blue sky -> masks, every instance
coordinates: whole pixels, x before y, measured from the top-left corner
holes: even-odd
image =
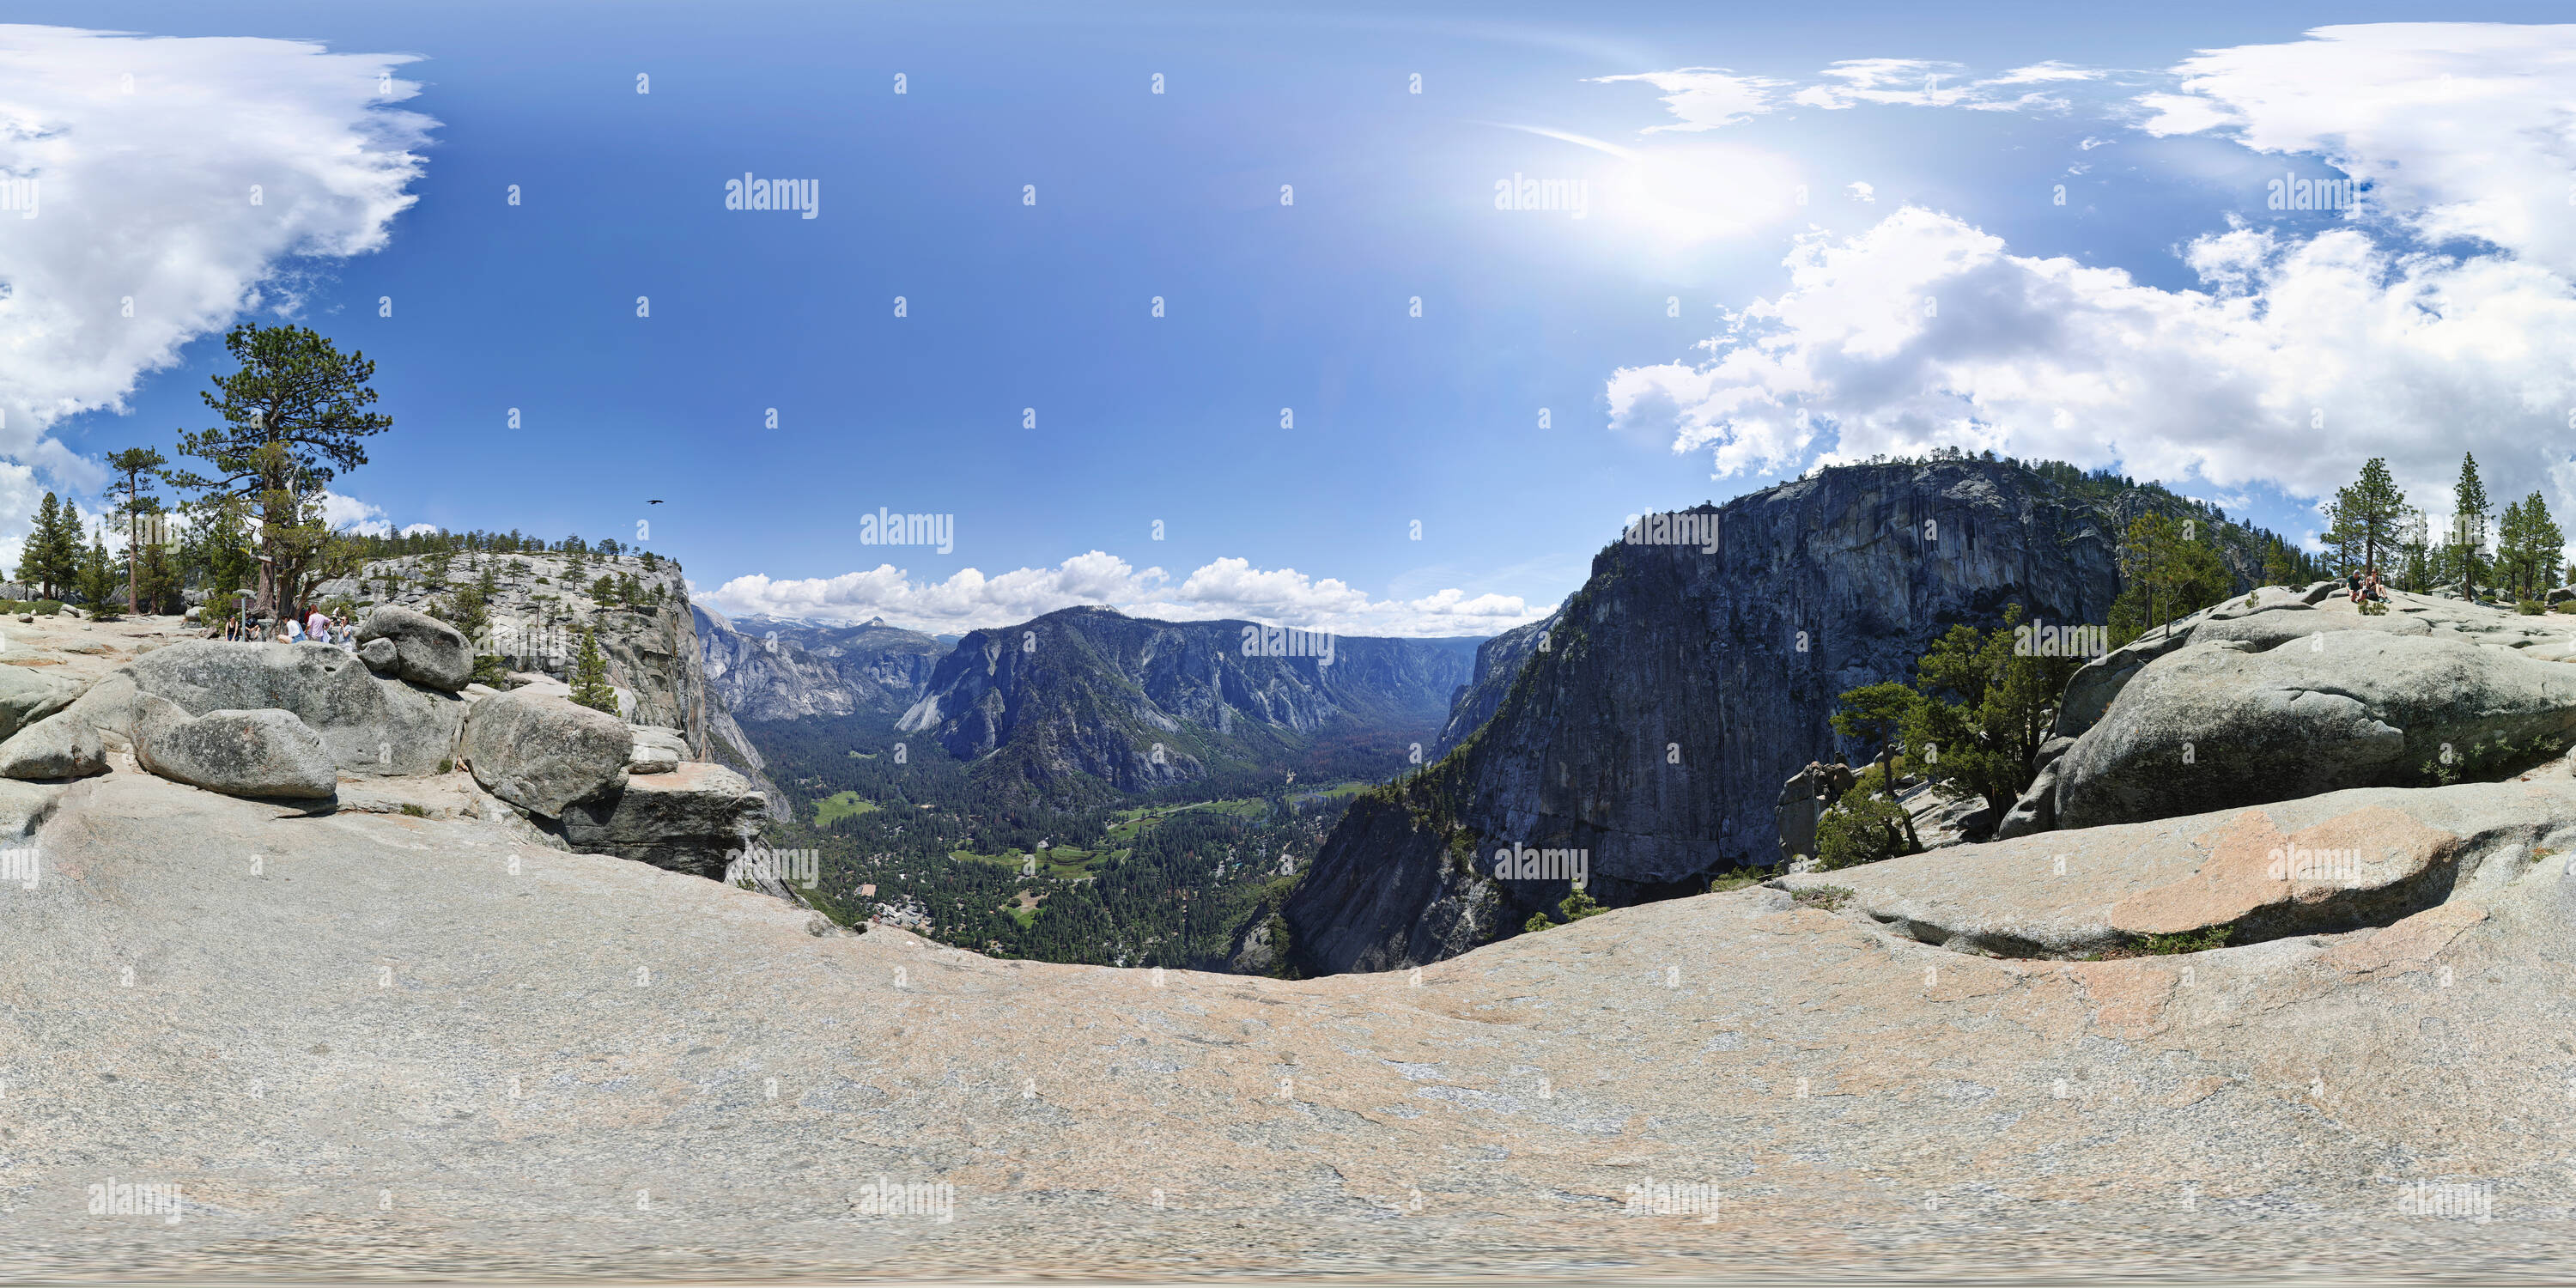
[[[10,174],[48,174],[47,244],[0,226],[0,272],[26,307],[43,284],[79,307],[0,323],[19,354],[0,381],[18,510],[32,487],[94,488],[97,456],[203,424],[228,283],[368,354],[395,428],[339,487],[352,520],[648,539],[721,608],[960,629],[1097,600],[1158,614],[1244,616],[1365,633],[1486,634],[1552,607],[1629,513],[1728,497],[1828,459],[1953,442],[2155,473],[2290,532],[2315,528],[2304,503],[2382,454],[2425,502],[2473,446],[2500,501],[2539,488],[2569,514],[2570,309],[2569,140],[2546,125],[2569,93],[2569,35],[2443,27],[2315,39],[2311,27],[2426,18],[2401,6],[1981,6],[1974,16],[1899,6],[1586,9],[1578,19],[1497,5],[1218,10],[988,6],[122,4],[16,5],[21,23],[322,46],[73,39],[10,28],[20,57],[78,73],[0,96],[0,110],[55,124],[52,145],[0,140]],[[2380,204],[2354,214],[2265,210],[2266,178],[2375,177]],[[318,192],[299,238],[204,208],[270,172],[273,192]],[[153,275],[185,276],[200,305],[118,333],[92,316]],[[860,513],[953,513],[954,550],[863,545]],[[818,217],[724,209],[727,178],[814,180]],[[126,129],[191,138],[185,163],[84,174]],[[1582,182],[1586,211],[1496,210],[1494,183],[1517,176]],[[93,94],[131,63],[155,68],[126,100]],[[2543,22],[2543,6],[2504,4],[2471,17]],[[251,129],[270,102],[299,93],[299,116]],[[2484,148],[2528,118],[2523,154]],[[2484,151],[2493,173],[2425,162]]]

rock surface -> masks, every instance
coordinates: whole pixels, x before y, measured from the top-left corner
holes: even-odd
[[[471,676],[474,652],[462,634],[449,624],[423,613],[387,604],[370,611],[356,634],[362,657],[371,668],[385,670],[378,662],[383,650],[367,655],[368,646],[377,641],[390,641],[395,651],[392,673],[421,685],[449,692],[461,691]]]
[[[472,704],[459,745],[476,781],[499,797],[549,818],[561,818],[573,803],[602,798],[626,786],[633,743],[627,725],[613,717],[553,696],[521,690],[485,698]]]
[[[2576,669],[2453,638],[2398,634],[2377,628],[2389,618],[2360,618],[2355,629],[2204,641],[2211,628],[2130,679],[2106,714],[2057,760],[2054,811],[2059,828],[2084,828],[2281,800],[2352,787],[2431,783],[2445,767],[2464,775],[2554,756],[2576,741]]]
[[[708,687],[735,720],[769,721],[872,714],[891,720],[918,700],[937,662],[950,648],[932,636],[875,622],[854,626],[824,626],[754,617],[735,622],[703,606],[695,606],[695,626]]]
[[[711,879],[721,879],[731,857],[754,846],[766,803],[743,776],[714,762],[686,762],[651,775],[627,778],[622,791],[592,801],[567,805],[560,817],[560,835],[576,851],[606,854]]]
[[[0,739],[5,739],[67,707],[87,686],[82,682],[17,665],[0,665]]]
[[[0,777],[21,780],[48,780],[83,777],[108,771],[104,744],[94,727],[75,719],[47,719],[26,727],[0,744]]]
[[[687,757],[686,739],[676,730],[653,726],[635,726],[631,728],[632,740],[628,769],[630,774],[654,774],[674,771]]]
[[[217,710],[279,709],[293,714],[320,736],[340,772],[371,775],[423,775],[439,772],[439,764],[449,758],[467,704],[450,694],[373,675],[353,653],[325,645],[184,640],[143,656],[104,677],[65,711],[96,728],[112,749],[133,738],[137,694],[163,698],[196,715]]]
[[[321,737],[290,712],[276,709],[211,711],[193,716],[174,702],[146,694],[135,701],[134,751],[141,766],[165,778],[229,795],[258,798],[315,799],[333,796],[338,775]]]
[[[1620,1279],[2273,1278],[2287,1265],[2323,1280],[2566,1278],[2576,1111],[2564,1088],[2576,1002],[2576,887],[2561,855],[2511,871],[2499,850],[2442,903],[2389,925],[2192,954],[2094,962],[1984,959],[1760,887],[1624,909],[1406,972],[1300,981],[987,961],[886,929],[816,938],[808,915],[765,897],[637,864],[534,847],[500,824],[372,814],[306,818],[120,773],[71,787],[41,835],[42,880],[3,889],[10,1225],[0,1268],[12,1281],[573,1277],[752,1278],[1307,1277]],[[184,1220],[90,1215],[86,1188],[110,1180],[182,1186]],[[881,1178],[954,1200],[920,1216],[878,1215],[867,1204]],[[1715,1219],[1630,1205],[1673,1184],[1715,1187]],[[2107,873],[2121,856],[2078,849],[2077,871]]]

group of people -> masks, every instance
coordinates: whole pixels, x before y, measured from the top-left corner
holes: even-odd
[[[2366,566],[2359,571],[2347,574],[2347,589],[2351,602],[2356,603],[2384,601],[2385,597],[2380,575],[2374,566]]]
[[[314,606],[301,614],[288,613],[273,621],[241,615],[229,616],[215,629],[214,638],[240,642],[312,642],[355,651],[357,625],[353,619],[333,616]]]

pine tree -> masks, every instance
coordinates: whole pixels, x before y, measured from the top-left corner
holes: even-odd
[[[2359,542],[2362,567],[2385,570],[2381,561],[2396,550],[2400,528],[2407,510],[2406,498],[2394,481],[2382,457],[2367,461],[2356,483],[2339,494],[2343,522]]]
[[[620,714],[614,688],[608,682],[606,660],[598,648],[594,631],[586,628],[581,633],[580,646],[573,660],[571,701],[613,715]]]
[[[2509,595],[2518,600],[2537,599],[2556,569],[2566,536],[2549,513],[2543,495],[2536,490],[2522,501],[2509,505],[2499,526],[2497,564]]]
[[[76,575],[79,593],[93,615],[105,615],[116,588],[116,567],[103,543],[103,527],[94,532],[91,545],[80,554]]]
[[[54,549],[61,511],[59,500],[53,492],[47,492],[42,499],[30,532],[23,546],[17,578],[28,586],[34,599],[54,599],[56,557]]]
[[[2267,544],[2263,576],[2264,584],[2288,587],[2299,586],[2299,572],[2293,555],[2286,543],[2276,539]]]
[[[2476,601],[2478,584],[2487,579],[2486,530],[2489,503],[2472,454],[2464,454],[2463,466],[2455,490],[2455,505],[2450,534],[2450,560],[2456,573],[2464,600]]]
[[[205,430],[181,432],[179,453],[207,462],[211,473],[178,472],[169,478],[202,508],[224,498],[241,500],[259,511],[258,543],[268,562],[260,565],[259,608],[278,611],[329,534],[320,512],[322,492],[336,476],[367,463],[364,439],[391,428],[391,417],[364,410],[378,398],[369,384],[375,368],[361,353],[340,354],[330,340],[307,328],[240,324],[226,335],[225,348],[240,365],[233,374],[213,377],[215,391],[201,396],[225,423]]]
[[[160,498],[147,489],[161,477],[161,469],[169,463],[159,452],[147,447],[134,447],[110,456],[106,464],[124,477],[125,498],[115,511],[128,521],[127,595],[129,612],[141,613],[138,579],[142,540],[141,523],[145,517],[161,513]]]
[[[609,574],[602,573],[591,585],[590,594],[594,601],[603,607],[611,607],[617,603],[617,585]]]

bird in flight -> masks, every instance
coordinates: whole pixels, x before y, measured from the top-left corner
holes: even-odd
[[[656,505],[664,503],[661,499],[648,499],[648,505]]]

